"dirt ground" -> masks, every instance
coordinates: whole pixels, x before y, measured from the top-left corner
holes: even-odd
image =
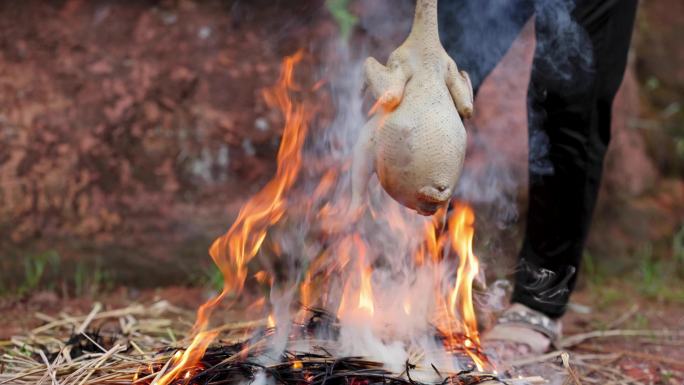
[[[304,48],[313,58],[320,44],[336,31],[321,1],[278,2],[166,1],[8,1],[0,4],[0,214],[0,269],[7,273],[0,291],[12,289],[17,273],[22,274],[22,261],[48,251],[60,255],[60,270],[69,271],[82,264],[108,270],[116,283],[154,286],[182,282],[205,266],[206,245],[224,230],[244,198],[271,176],[282,127],[282,115],[266,106],[261,93],[278,79],[282,58]],[[152,277],[137,273],[155,268],[160,273]]]
[[[684,330],[684,304],[658,302],[640,295],[626,283],[615,282],[603,289],[618,291],[626,295],[618,299],[607,298],[605,294],[584,289],[575,295],[573,301],[590,307],[590,312],[586,314],[570,311],[564,321],[564,334],[570,335],[599,330],[618,329]],[[578,352],[609,353],[620,353],[621,357],[607,365],[622,370],[638,383],[649,384],[678,384],[684,382],[684,347],[680,341],[669,344],[647,338],[626,336],[607,339],[591,340],[572,349]]]

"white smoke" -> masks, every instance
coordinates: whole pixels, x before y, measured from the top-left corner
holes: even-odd
[[[436,330],[430,322],[437,309],[435,290],[448,291],[453,285],[457,263],[453,257],[433,266],[416,267],[415,254],[423,242],[425,227],[429,220],[403,207],[388,196],[374,178],[369,187],[369,216],[356,225],[355,232],[362,246],[349,241],[349,233],[327,234],[321,242],[316,236],[320,231],[319,217],[301,215],[308,210],[314,214],[327,203],[333,202],[343,206],[350,200],[350,175],[341,165],[348,161],[359,132],[366,120],[361,93],[363,56],[352,57],[346,48],[339,46],[335,49],[335,60],[325,65],[321,71],[326,76],[336,112],[335,118],[328,127],[312,127],[304,156],[309,161],[304,164],[297,189],[290,198],[291,209],[283,220],[270,231],[268,241],[278,244],[279,262],[273,263],[265,256],[260,259],[276,280],[270,295],[271,310],[277,324],[275,334],[264,359],[275,360],[287,349],[308,349],[307,344],[299,341],[296,346],[288,345],[294,313],[299,307],[293,297],[303,278],[326,250],[340,255],[328,255],[323,270],[336,272],[327,278],[324,287],[319,290],[316,303],[334,314],[343,300],[348,302],[343,313],[339,314],[339,325],[320,328],[317,333],[320,339],[336,338],[335,353],[344,356],[363,356],[386,364],[391,371],[402,372],[408,360],[430,368],[433,364],[449,370],[464,369],[444,349],[443,344],[436,340]],[[358,305],[358,294],[361,284],[359,271],[365,267],[373,267],[371,278],[374,312],[372,316]],[[321,178],[320,162],[342,170],[330,192],[322,196],[313,195]],[[432,378],[436,374],[430,369],[423,377]],[[345,248],[339,246],[345,242],[356,245]]]

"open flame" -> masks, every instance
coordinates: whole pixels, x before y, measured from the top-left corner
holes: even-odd
[[[472,285],[480,266],[473,252],[474,224],[475,217],[472,209],[464,203],[455,202],[452,214],[441,208],[431,219],[418,218],[390,199],[381,196],[380,203],[368,204],[369,217],[336,233],[324,233],[324,246],[309,253],[305,268],[290,285],[299,289],[300,310],[316,306],[337,309],[336,314],[343,329],[347,324],[358,325],[360,320],[379,335],[381,343],[419,331],[426,335],[430,325],[442,335],[445,352],[460,350],[468,354],[479,370],[489,365],[481,351],[472,296]],[[197,372],[201,358],[219,332],[209,327],[212,314],[225,299],[231,298],[230,306],[244,290],[249,274],[249,263],[258,254],[271,230],[286,216],[290,222],[315,223],[334,218],[349,201],[335,193],[349,164],[345,161],[334,162],[326,168],[312,161],[311,169],[320,168],[318,184],[301,194],[296,183],[304,163],[303,148],[314,113],[310,105],[295,99],[292,93],[308,91],[294,83],[294,67],[304,56],[300,52],[284,59],[278,84],[263,94],[267,103],[283,112],[285,123],[277,160],[276,176],[245,204],[227,233],[215,240],[208,251],[223,275],[224,284],[221,292],[200,307],[192,331],[192,341],[186,350],[172,358],[170,369],[154,383],[166,385]],[[274,284],[276,273],[260,271],[252,275],[257,282]],[[267,318],[267,327],[281,329],[283,318],[270,313]],[[271,248],[279,259],[284,253],[282,248],[290,246],[276,242]],[[263,296],[252,306],[259,308],[268,301]],[[392,269],[382,268],[383,264],[393,265]],[[376,105],[372,112],[382,114]],[[381,237],[388,234],[393,238],[386,240]],[[444,231],[444,222],[448,222],[448,231]],[[379,225],[384,230],[374,234]],[[292,362],[295,368],[302,363]],[[297,317],[289,315],[294,322]],[[307,170],[307,175],[316,171]]]
[[[486,363],[481,358],[471,352],[472,348],[480,343],[472,296],[472,288],[473,282],[479,271],[479,262],[473,252],[474,224],[475,217],[471,207],[458,202],[455,207],[455,214],[449,220],[450,234],[452,246],[459,256],[459,264],[456,276],[456,283],[449,299],[450,309],[453,317],[462,316],[465,338],[464,347],[481,371]]]
[[[236,220],[226,234],[215,240],[210,248],[209,253],[223,275],[224,283],[222,291],[199,308],[193,330],[194,337],[190,345],[172,369],[156,382],[160,385],[166,385],[178,377],[180,373],[197,364],[210,344],[217,336],[217,332],[209,330],[210,316],[227,295],[236,295],[242,292],[247,276],[247,264],[258,252],[267,234],[268,228],[279,221],[285,212],[286,204],[285,194],[293,185],[301,168],[302,156],[301,152],[308,129],[308,121],[309,115],[303,104],[294,102],[288,92],[297,88],[293,79],[294,67],[302,58],[302,51],[284,59],[280,79],[274,88],[264,93],[265,100],[272,106],[279,108],[285,116],[285,125],[277,157],[277,175],[261,190],[246,203],[240,211]]]

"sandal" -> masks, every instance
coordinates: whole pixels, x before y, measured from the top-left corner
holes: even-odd
[[[519,303],[515,303],[502,313],[494,327],[482,336],[487,350],[501,361],[508,361],[512,359],[519,359],[525,356],[539,355],[548,352],[560,338],[561,332],[561,325],[560,321],[552,319],[544,314]]]

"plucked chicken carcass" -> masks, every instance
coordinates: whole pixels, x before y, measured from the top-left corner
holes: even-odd
[[[471,116],[473,111],[473,93],[470,79],[464,71],[460,71],[440,43],[437,20],[437,0],[418,0],[411,32],[405,42],[390,55],[387,64],[383,65],[373,58],[367,58],[364,68],[366,85],[377,101],[372,117],[363,128],[355,148],[352,169],[352,213],[361,208],[371,174],[375,171],[384,190],[397,201],[423,215],[431,215],[448,202],[461,173],[466,149],[466,133],[462,120]]]

